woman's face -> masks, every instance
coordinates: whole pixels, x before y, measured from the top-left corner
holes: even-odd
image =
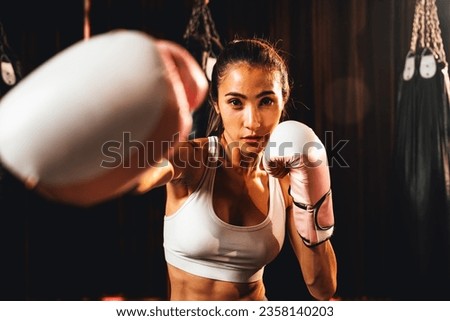
[[[238,147],[244,153],[258,153],[262,151],[268,140],[270,134],[279,122],[284,106],[279,72],[270,71],[260,67],[253,67],[244,63],[240,63],[230,67],[220,83],[218,89],[218,99],[215,107],[216,112],[220,113],[224,128],[223,134],[228,146],[233,148]]]

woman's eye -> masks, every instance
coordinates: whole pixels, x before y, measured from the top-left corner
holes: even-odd
[[[233,106],[231,107],[237,108],[242,106],[242,104],[240,100],[238,99],[231,99],[227,102],[231,105]]]
[[[273,100],[272,99],[268,97],[264,97],[261,101],[260,103],[262,106],[266,106],[271,105],[273,104]]]

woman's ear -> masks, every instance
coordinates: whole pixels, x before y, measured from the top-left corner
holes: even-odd
[[[213,103],[213,105],[214,109],[217,114],[220,114],[219,108],[217,103]]]

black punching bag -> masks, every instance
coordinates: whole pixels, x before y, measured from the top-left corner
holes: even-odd
[[[393,155],[393,201],[394,231],[392,244],[396,269],[395,282],[399,282],[398,295],[400,299],[450,299],[448,288],[450,287],[450,224],[449,201],[450,197],[449,174],[449,84],[448,69],[440,31],[439,22],[435,0],[417,0],[414,19],[411,46],[406,58],[404,70],[400,80],[396,111],[395,144]]]

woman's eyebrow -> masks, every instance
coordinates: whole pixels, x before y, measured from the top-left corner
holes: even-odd
[[[228,92],[230,93],[226,93],[225,96],[230,96],[243,98],[247,98],[247,96],[237,92]],[[272,90],[268,90],[260,93],[255,97],[258,98],[259,98],[263,96],[271,95],[275,95],[275,94]]]
[[[256,97],[259,98],[263,96],[271,95],[275,95],[275,93],[271,90],[266,90],[268,91],[264,91],[258,94]]]
[[[246,96],[240,93],[236,92],[230,92],[224,95],[227,96],[231,96],[236,97],[247,98]]]

